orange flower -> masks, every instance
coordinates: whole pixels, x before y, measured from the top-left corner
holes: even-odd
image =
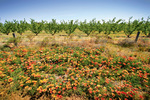
[[[62,98],[62,95],[57,95],[58,98]]]
[[[41,90],[44,92],[45,92],[48,90],[46,89]]]
[[[66,88],[62,88],[63,92],[65,89]]]
[[[100,97],[103,95],[99,94],[99,98]]]
[[[128,60],[132,60],[131,61],[135,59],[133,57],[129,57]]]
[[[92,90],[89,90],[89,93],[92,94]]]
[[[28,89],[29,87],[30,86],[25,86],[25,89]]]
[[[22,87],[23,87],[24,84],[19,85]]]
[[[12,82],[13,80],[13,78],[9,78],[8,81],[8,82]]]
[[[61,92],[62,91],[58,91],[59,95]]]
[[[53,90],[54,95],[56,92],[56,90]]]

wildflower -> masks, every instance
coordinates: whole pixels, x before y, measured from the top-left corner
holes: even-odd
[[[140,98],[143,99],[143,96],[139,95]]]
[[[26,80],[29,80],[31,78],[29,77],[28,76]]]
[[[89,90],[89,93],[92,94],[92,92],[93,91]]]
[[[27,80],[29,81],[26,81],[26,83],[31,83],[31,80]]]
[[[28,90],[31,90],[32,88],[33,87],[28,87]]]
[[[56,92],[56,90],[53,90],[54,95]]]
[[[99,94],[99,98],[100,97],[103,95]]]
[[[51,87],[54,87],[54,84],[50,84]]]
[[[113,98],[115,95],[113,92],[112,94]]]
[[[105,100],[102,96],[101,100]]]
[[[22,87],[25,85],[23,84],[19,85]]]
[[[62,88],[63,92],[65,89],[66,88]]]
[[[29,87],[30,86],[25,86],[25,89],[28,89]]]
[[[102,95],[107,96],[107,94],[105,93]]]
[[[78,87],[73,87],[74,90],[78,89],[76,88]]]
[[[52,97],[55,98],[57,96],[54,94],[52,94]]]
[[[99,98],[97,97],[93,97],[96,99],[94,100],[99,100]]]
[[[8,82],[12,82],[13,80],[13,78],[9,78],[8,81]]]
[[[62,91],[58,91],[59,95],[61,92]]]
[[[62,95],[57,95],[58,98],[62,98]]]
[[[133,57],[129,57],[129,58],[127,59],[131,61],[135,59]]]
[[[97,85],[98,89],[100,86],[101,85]]]
[[[41,90],[44,92],[45,92],[48,90],[46,89]]]

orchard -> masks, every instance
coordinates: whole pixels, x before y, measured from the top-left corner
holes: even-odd
[[[106,21],[104,20],[98,20],[94,19],[88,22],[87,20],[80,22],[77,20],[64,21],[58,22],[54,19],[50,21],[45,21],[37,22],[33,18],[29,24],[25,19],[20,21],[15,20],[11,21],[5,21],[5,23],[0,23],[0,71],[0,99],[11,99],[12,95],[15,98],[31,100],[37,99],[48,100],[68,100],[74,98],[81,98],[78,100],[148,100],[150,97],[150,41],[149,39],[150,35],[150,23],[148,17],[146,21],[142,18],[137,20],[132,20],[131,16],[128,21],[122,19],[118,19],[114,18],[111,20]],[[135,43],[135,37],[138,32],[140,32],[139,39]],[[16,34],[16,37],[12,37],[12,33]]]

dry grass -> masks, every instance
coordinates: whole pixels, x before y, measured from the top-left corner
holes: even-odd
[[[112,37],[112,39],[107,39],[104,35],[103,33],[99,34],[96,36],[91,36],[87,37],[82,31],[76,29],[75,34],[71,35],[70,37],[66,36],[65,32],[63,31],[58,34],[56,34],[53,36],[49,34],[44,33],[46,32],[42,32],[37,36],[36,36],[32,33],[29,31],[28,31],[22,35],[23,39],[21,43],[19,43],[19,46],[23,46],[30,47],[40,46],[41,42],[44,41],[45,38],[48,37],[49,41],[46,43],[51,44],[49,45],[50,47],[52,43],[53,44],[57,44],[60,46],[66,46],[75,47],[77,46],[85,48],[95,48],[103,46],[103,47],[107,47],[108,50],[112,52],[117,52],[117,54],[125,55],[129,55],[137,52],[141,52],[139,53],[143,55],[148,54],[150,53],[143,48],[150,46],[150,39],[142,36],[140,34],[140,37],[137,43],[130,47],[122,47],[119,45],[118,44],[123,40],[127,38],[126,37],[125,35],[121,33],[122,34],[110,34],[110,37]],[[12,34],[6,35],[2,34],[0,38],[0,45],[4,45],[5,42],[11,37],[12,37]],[[130,39],[126,39],[128,40],[134,41],[136,34],[133,34]],[[17,36],[21,36],[20,35],[16,33]],[[137,47],[141,46],[140,47],[140,48]]]

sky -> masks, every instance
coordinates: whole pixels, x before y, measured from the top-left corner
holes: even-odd
[[[22,20],[25,18],[29,23],[31,18],[37,21],[45,20],[47,21],[51,21],[51,19],[55,19],[58,21],[57,22],[65,20],[65,21],[74,20],[84,21],[85,19],[88,21],[93,20],[91,19],[96,18],[96,20],[100,20],[103,19],[107,21],[107,20],[112,19],[115,17],[118,19],[123,19],[127,21],[129,18],[129,17],[133,16],[133,19],[141,19],[143,16],[145,20],[149,15],[150,17],[150,0],[0,0],[0,22],[4,23],[5,21],[6,20],[11,21],[15,19],[16,20]]]

